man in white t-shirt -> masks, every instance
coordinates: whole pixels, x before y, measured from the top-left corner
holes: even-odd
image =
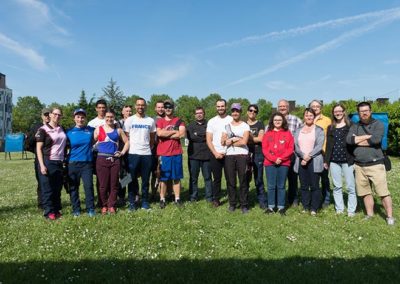
[[[139,190],[139,186],[137,178],[137,173],[140,171],[142,183],[142,209],[150,209],[148,196],[150,175],[152,168],[152,155],[151,150],[154,144],[156,129],[154,119],[145,115],[147,105],[145,99],[141,98],[138,98],[135,104],[136,114],[130,117],[125,121],[124,130],[129,137],[130,144],[128,160],[129,160],[129,168],[133,184],[133,191],[128,189],[129,210],[132,211],[136,209],[135,202],[135,197]]]
[[[217,115],[209,120],[207,127],[206,134],[206,138],[207,144],[211,152],[210,161],[211,170],[213,178],[213,186],[212,190],[213,206],[216,207],[220,206],[220,197],[221,187],[222,171],[225,166],[225,162],[226,146],[221,145],[221,140],[222,134],[225,129],[225,125],[229,124],[232,120],[231,116],[227,115],[226,110],[226,100],[222,99],[218,99],[216,105]]]
[[[96,102],[96,107],[97,117],[88,122],[88,126],[95,128],[96,128],[105,124],[105,115],[107,107],[107,102],[103,99],[101,99]]]

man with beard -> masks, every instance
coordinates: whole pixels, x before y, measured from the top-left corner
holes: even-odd
[[[384,133],[384,125],[378,120],[372,119],[371,106],[369,102],[362,102],[357,105],[357,109],[360,119],[359,123],[353,124],[350,128],[346,139],[346,143],[355,147],[354,151],[355,165],[354,164],[355,174],[356,188],[358,196],[363,198],[366,214],[365,219],[368,220],[372,218],[374,214],[374,207],[373,188],[375,193],[380,197],[387,216],[386,220],[388,225],[394,225],[395,221],[392,215],[392,201],[387,184],[386,172],[384,164],[384,156],[381,147],[382,140]]]
[[[213,202],[213,207],[217,207],[221,206],[220,199],[222,172],[225,166],[225,162],[226,146],[223,146],[221,142],[222,134],[225,130],[225,126],[229,124],[232,120],[232,116],[227,115],[226,108],[226,100],[222,99],[218,99],[216,105],[217,115],[211,119],[209,121],[207,125],[206,136],[207,145],[211,152],[210,159],[210,163],[213,180],[212,196]]]
[[[136,114],[127,119],[124,126],[124,130],[129,137],[129,141],[130,145],[129,150],[129,168],[132,179],[133,187],[128,189],[129,206],[129,210],[135,210],[135,200],[139,190],[139,186],[137,177],[137,173],[140,172],[142,184],[141,186],[142,192],[142,209],[148,210],[150,208],[148,196],[149,180],[152,167],[152,157],[151,150],[153,146],[156,131],[154,119],[145,115],[146,108],[146,101],[142,98],[138,98],[135,104]]]

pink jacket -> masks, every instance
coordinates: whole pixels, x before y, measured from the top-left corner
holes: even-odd
[[[275,165],[275,162],[279,157],[282,161],[281,166],[290,166],[291,161],[291,157],[294,152],[294,139],[292,135],[289,130],[284,130],[282,129],[278,131],[268,130],[264,135],[262,143],[262,150],[265,158],[264,161],[264,166]]]

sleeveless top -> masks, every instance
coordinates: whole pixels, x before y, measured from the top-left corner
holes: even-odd
[[[98,141],[97,150],[98,148],[98,153],[114,155],[114,154],[118,149],[118,144],[119,138],[118,129],[114,129],[111,133],[106,133],[102,125],[99,128]]]

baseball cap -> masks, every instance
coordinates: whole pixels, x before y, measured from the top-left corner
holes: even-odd
[[[80,109],[76,109],[74,112],[74,116],[80,113],[85,115],[86,117],[86,111],[82,108],[78,108]]]
[[[47,108],[43,108],[41,111],[42,116],[43,115],[51,113],[51,109]]]
[[[242,108],[240,103],[233,103],[231,106],[231,110],[236,109],[240,111]]]
[[[173,109],[174,108],[174,104],[172,102],[166,101],[168,102],[164,102],[164,108],[166,108]]]

